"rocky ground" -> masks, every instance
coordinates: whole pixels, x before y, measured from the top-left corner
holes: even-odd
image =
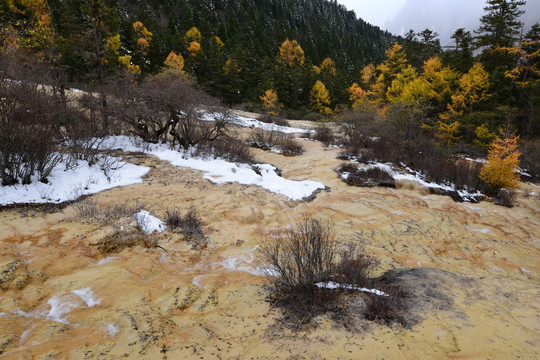
[[[312,201],[293,201],[255,186],[233,184],[217,185],[203,179],[202,172],[176,167],[145,154],[122,154],[127,161],[152,167],[142,183],[101,192],[89,198],[102,207],[137,202],[158,218],[164,218],[167,209],[196,207],[204,223],[206,242],[186,241],[180,233],[168,231],[155,236],[160,248],[133,247],[111,254],[102,254],[95,244],[113,232],[113,226],[78,217],[75,206],[7,209],[0,211],[0,357],[7,359],[140,359],[275,359],[398,359],[534,359],[540,357],[540,205],[539,186],[524,184],[516,208],[503,208],[486,201],[476,204],[455,202],[448,197],[427,194],[423,189],[403,183],[400,189],[348,187],[333,171],[341,162],[335,158],[340,149],[322,147],[317,141],[301,140],[306,151],[301,157],[285,157],[275,153],[254,150],[257,160],[278,166],[286,178],[318,181],[329,187]],[[332,220],[339,240],[362,243],[368,253],[380,259],[379,275],[393,268],[400,284],[409,291],[410,327],[381,325],[356,316],[353,328],[336,324],[329,315],[318,316],[307,328],[297,332],[282,324],[282,313],[266,301],[265,277],[261,275],[257,242],[265,234],[291,224],[301,213]]]

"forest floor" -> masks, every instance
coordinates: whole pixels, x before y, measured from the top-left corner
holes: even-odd
[[[349,187],[333,171],[342,161],[335,159],[340,149],[324,147],[317,141],[300,140],[306,151],[299,158],[253,149],[256,160],[279,167],[284,178],[317,181],[329,187],[310,201],[294,201],[254,185],[214,184],[199,171],[174,166],[149,154],[117,152],[126,161],[151,168],[142,183],[106,190],[89,197],[102,206],[137,202],[156,217],[164,220],[167,209],[195,207],[202,219],[207,242],[206,248],[184,241],[179,233],[166,231],[156,236],[160,248],[133,247],[114,254],[102,254],[94,244],[111,233],[112,227],[78,218],[74,206],[6,209],[0,212],[0,359],[182,359],[326,359],[489,359],[540,358],[540,185],[523,184],[516,206],[510,209],[485,201],[476,204],[455,202],[448,196],[427,195],[419,186],[406,186],[399,189]],[[388,326],[357,317],[353,327],[340,326],[328,315],[320,315],[301,331],[284,326],[282,313],[267,301],[266,277],[262,276],[257,245],[263,235],[291,225],[302,214],[332,220],[338,240],[359,242],[368,254],[380,259],[379,275],[390,269],[400,269],[402,285],[413,294],[415,324],[409,328],[398,325]],[[293,126],[307,125],[293,122]]]

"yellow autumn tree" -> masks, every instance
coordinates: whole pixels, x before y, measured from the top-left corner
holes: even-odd
[[[519,158],[521,154],[518,149],[518,143],[519,137],[515,135],[510,135],[506,136],[500,135],[493,142],[489,152],[487,162],[482,169],[479,176],[481,179],[491,186],[492,190],[497,193],[502,189],[515,190],[519,188],[519,183],[520,177],[517,171],[519,164]]]
[[[316,74],[321,74],[321,72],[324,73],[334,76],[337,74],[336,67],[335,63],[331,58],[327,57],[322,62],[320,66],[313,66],[313,69]]]
[[[182,55],[177,54],[173,51],[171,51],[167,57],[164,63],[166,67],[182,72],[184,67],[184,59]]]
[[[475,144],[480,146],[487,150],[489,150],[493,141],[497,136],[495,132],[490,132],[489,129],[488,123],[485,123],[480,126],[478,126],[475,130],[476,139],[474,141]]]
[[[312,105],[313,110],[322,114],[327,115],[331,114],[331,109],[329,108],[330,102],[330,96],[328,91],[325,86],[322,82],[318,80],[314,85],[310,93],[311,97]]]
[[[378,65],[376,69],[378,70],[379,74],[375,83],[372,91],[375,97],[375,102],[385,102],[388,89],[396,78],[406,70],[409,65],[407,61],[405,52],[402,46],[396,43],[392,47],[386,51],[386,60],[382,63]]]
[[[199,43],[201,43],[202,39],[202,35],[200,31],[199,31],[197,27],[192,27],[186,32],[184,36],[184,40],[188,43],[195,41]]]
[[[482,64],[477,62],[471,68],[468,73],[462,75],[459,81],[459,89],[451,96],[452,102],[448,106],[448,111],[441,115],[441,119],[448,119],[455,116],[462,116],[466,111],[470,111],[474,105],[488,100],[490,96],[488,92],[490,83],[489,82],[489,73],[484,68]]]
[[[10,44],[16,48],[22,48],[29,49],[40,57],[44,59],[53,57],[50,50],[54,48],[54,31],[46,0],[3,0],[0,6],[0,16],[3,20],[1,29],[10,32],[13,30],[10,25],[11,14],[23,15],[26,19],[12,22],[17,30],[11,33],[14,41]]]
[[[370,90],[375,83],[377,79],[377,72],[376,68],[373,64],[369,64],[362,69],[361,76],[362,82],[361,80],[362,86],[362,87],[368,91]]]
[[[184,34],[184,39],[188,45],[187,49],[189,53],[190,57],[195,58],[199,56],[202,51],[201,43],[202,41],[202,35],[200,31],[199,31],[197,27],[192,27]]]
[[[279,49],[278,62],[283,65],[291,67],[297,64],[303,65],[305,61],[305,55],[303,50],[296,40],[292,40],[292,41],[287,38],[281,45]]]
[[[228,59],[222,69],[223,69],[224,72],[228,74],[233,74],[240,73],[242,70],[238,63],[232,59]]]
[[[202,50],[200,43],[196,41],[191,41],[187,49],[191,57],[195,58],[199,56],[199,55]]]
[[[123,56],[119,56],[118,59],[119,63],[123,65],[131,74],[135,75],[139,75],[141,72],[140,67],[137,65],[132,63],[132,59],[130,55],[127,55]]]
[[[440,143],[448,147],[454,144],[460,140],[459,134],[460,126],[461,125],[459,121],[455,121],[449,124],[439,121],[437,124],[437,128],[435,132],[435,136]]]
[[[367,94],[357,83],[353,83],[347,90],[350,94],[349,99],[351,103],[352,109],[356,110],[361,107],[361,106],[367,102]]]
[[[267,90],[266,90],[264,94],[259,97],[262,103],[264,108],[268,110],[270,113],[274,113],[274,110],[277,109],[278,105],[278,96],[276,91],[271,89]]]
[[[139,50],[145,56],[147,55],[150,47],[150,43],[154,34],[148,30],[141,21],[137,21],[133,23],[133,28],[138,39],[137,42],[137,46]]]
[[[391,84],[388,88],[386,94],[386,99],[392,103],[396,103],[403,102],[411,99],[405,99],[403,95],[406,88],[410,83],[417,79],[418,74],[414,68],[409,64],[401,73],[397,74]]]
[[[424,62],[422,76],[428,84],[428,89],[427,98],[444,104],[446,102],[450,100],[456,86],[456,84],[459,78],[459,74],[448,66],[444,66],[440,57],[436,56],[429,59]]]

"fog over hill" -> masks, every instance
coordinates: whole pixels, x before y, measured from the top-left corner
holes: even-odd
[[[439,33],[442,45],[448,45],[452,44],[451,36],[455,30],[462,27],[472,32],[474,30],[478,28],[480,23],[479,19],[484,13],[483,9],[486,5],[486,0],[407,0],[401,9],[393,19],[387,21],[382,27],[395,34],[399,35],[403,35],[411,29],[418,31],[428,28]],[[529,0],[523,8],[526,11],[521,20],[524,22],[526,30],[540,19],[540,1],[533,1]]]
[[[367,22],[397,35],[403,35],[411,29],[421,31],[428,28],[439,33],[442,45],[448,45],[452,44],[451,36],[456,29],[462,27],[472,31],[479,27],[479,19],[484,13],[483,9],[486,5],[486,0],[380,0],[376,1],[370,0],[337,0],[350,10],[354,10],[357,16]],[[527,12],[521,17],[527,31],[532,25],[540,20],[540,0],[527,0],[527,4],[523,8]]]

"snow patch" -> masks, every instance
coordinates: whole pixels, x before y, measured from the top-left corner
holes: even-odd
[[[115,260],[119,259],[119,257],[114,256],[110,256],[101,260],[92,266],[101,266],[109,263],[114,261]]]
[[[87,288],[76,290],[71,291],[85,302],[88,307],[92,307],[101,303],[101,300],[95,298],[94,294],[91,288],[89,287]]]
[[[389,296],[389,294],[388,294],[376,289],[369,289],[352,285],[347,284],[343,284],[332,282],[320,282],[315,284],[316,286],[320,288],[332,289],[343,288],[341,289],[355,290],[363,292],[372,293],[381,296]]]
[[[467,229],[471,230],[469,231],[479,232],[485,234],[486,234],[490,232],[490,229],[486,228],[482,229],[475,229],[467,226]]]
[[[0,186],[0,205],[4,205],[18,203],[59,203],[76,199],[82,196],[96,193],[116,187],[129,185],[142,182],[142,177],[147,174],[150,168],[123,162],[118,158],[111,158],[111,161],[116,161],[116,166],[110,170],[107,177],[97,164],[91,166],[85,161],[79,161],[79,166],[71,170],[66,170],[66,162],[57,164],[48,178],[49,184],[44,184],[36,179],[30,184],[26,185]]]
[[[107,139],[101,146],[112,149],[120,147],[123,151],[134,152],[140,151],[155,156],[161,160],[168,161],[174,166],[185,167],[205,172],[204,178],[218,184],[235,182],[245,185],[256,185],[275,193],[284,195],[293,200],[299,200],[311,196],[315,191],[326,188],[322,183],[306,180],[302,181],[285,179],[277,174],[277,170],[274,166],[267,164],[257,164],[252,166],[245,164],[238,164],[226,161],[222,159],[196,158],[192,156],[190,152],[186,152],[179,149],[171,149],[170,146],[162,144],[143,144],[137,145],[135,141],[126,136],[118,136]]]
[[[112,339],[118,334],[119,330],[118,324],[112,323],[107,326],[107,330],[110,338]]]
[[[233,114],[232,122],[237,125],[244,127],[254,128],[258,128],[262,129],[266,131],[277,131],[285,133],[310,133],[314,131],[305,129],[284,126],[278,125],[270,123],[265,123],[255,119],[249,117]],[[207,112],[203,112],[201,115],[201,120],[206,121],[215,121],[215,114]]]
[[[469,201],[483,195],[478,191],[474,193],[467,190],[456,189],[454,184],[442,184],[431,182],[426,181],[424,177],[421,173],[403,165],[408,173],[401,172],[395,171],[391,164],[386,164],[374,162],[373,165],[378,168],[389,173],[395,180],[407,180],[417,182],[426,187],[431,188],[436,188],[441,189],[447,191],[456,191],[461,197],[465,201]]]
[[[69,298],[62,298],[55,296],[48,300],[48,305],[50,306],[50,310],[46,315],[46,319],[54,321],[65,324],[68,324],[67,320],[62,317],[67,314],[72,310],[80,306]]]
[[[157,218],[153,216],[146,210],[142,210],[133,216],[134,217],[142,231],[143,231],[147,234],[152,234],[155,230],[159,233],[163,232],[166,228],[164,222]]]
[[[204,277],[209,276],[207,275],[199,275],[195,277],[194,277],[192,281],[192,284],[202,289],[202,286],[200,282]]]

